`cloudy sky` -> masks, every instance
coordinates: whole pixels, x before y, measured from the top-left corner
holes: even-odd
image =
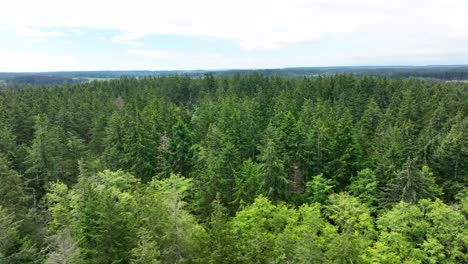
[[[0,71],[110,70],[144,70],[258,68],[271,68],[309,66],[468,64],[468,0],[239,0],[226,1],[222,0],[127,0],[4,0],[0,5]]]

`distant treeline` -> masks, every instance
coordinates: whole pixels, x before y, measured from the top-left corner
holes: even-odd
[[[88,79],[82,78],[71,78],[55,75],[51,76],[35,75],[21,75],[19,76],[14,76],[4,79],[4,82],[8,84],[18,84],[41,85],[57,85],[77,83],[81,83],[86,81]]]
[[[296,68],[241,70],[243,69],[212,70],[199,70],[181,71],[177,70],[167,71],[78,71],[47,72],[27,73],[0,73],[0,80],[4,80],[8,84],[54,85],[85,82],[91,79],[102,79],[126,77],[138,77],[180,75],[186,75],[190,77],[202,77],[209,73],[215,76],[225,77],[237,75],[244,76],[256,73],[266,76],[298,77],[307,76],[320,76],[340,74],[352,74],[358,76],[367,76],[372,75],[393,78],[420,78],[442,80],[468,80],[468,66],[462,65],[454,65],[450,66],[365,66],[333,67],[300,67]]]

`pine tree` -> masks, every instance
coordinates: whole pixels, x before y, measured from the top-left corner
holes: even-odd
[[[410,203],[416,203],[419,199],[426,198],[432,198],[439,197],[442,193],[440,188],[436,185],[433,174],[430,170],[428,166],[423,166],[421,170],[417,170],[416,165],[416,159],[408,159],[401,170],[396,174],[394,178],[389,181],[385,188],[385,197],[387,203],[395,203],[399,201]]]
[[[26,191],[25,181],[24,177],[17,172],[11,168],[10,162],[0,153],[0,177],[1,181],[0,190],[0,206],[13,210],[17,212],[26,213],[28,204],[31,199]]]
[[[441,176],[438,179],[438,183],[440,183],[444,190],[447,199],[452,200],[454,195],[459,192],[462,188],[468,184],[467,176],[468,166],[468,149],[467,145],[468,137],[468,118],[462,118],[462,114],[458,114],[454,119],[453,124],[448,133],[441,141],[440,145],[434,150],[434,158],[432,161],[435,171]]]
[[[219,199],[214,200],[212,204],[212,213],[208,225],[209,229],[208,236],[208,251],[210,255],[208,264],[209,263],[215,264],[220,263],[232,263],[233,259],[235,256],[234,243],[235,241],[231,232],[229,223],[228,210],[224,207],[223,207]]]
[[[166,158],[168,167],[165,170],[165,175],[169,175],[171,173],[179,174],[185,176],[189,176],[193,164],[192,157],[193,159],[192,144],[192,137],[190,132],[186,124],[179,118],[178,119],[172,129],[171,134],[169,138],[169,145],[166,153],[164,154]]]
[[[237,174],[235,179],[234,200],[235,204],[239,207],[243,207],[245,205],[251,204],[254,200],[261,192],[261,187],[260,170],[259,165],[254,163],[251,159],[247,159],[249,160],[244,161],[240,170]]]
[[[287,198],[290,182],[287,175],[284,170],[284,166],[283,162],[280,158],[280,155],[277,149],[275,144],[272,140],[268,140],[263,148],[259,157],[261,164],[260,166],[262,183],[262,187],[266,195],[276,202],[277,201],[285,200]]]

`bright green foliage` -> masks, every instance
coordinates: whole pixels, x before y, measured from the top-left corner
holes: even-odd
[[[364,203],[371,207],[376,206],[379,198],[379,194],[377,178],[374,172],[370,169],[366,168],[358,172],[356,176],[351,178],[351,183],[349,187],[349,192],[356,197],[358,197],[362,203]]]
[[[458,193],[455,197],[458,201],[459,210],[466,216],[464,217],[468,217],[468,188],[464,188],[461,192]]]
[[[377,221],[377,225],[380,232],[379,239],[375,246],[376,250],[374,253],[378,258],[385,257],[392,261],[398,261],[400,264],[406,261],[410,263],[420,261],[423,259],[424,255],[420,248],[415,247],[423,242],[425,233],[430,226],[424,218],[423,212],[416,206],[400,202],[390,211],[382,215]]]
[[[48,224],[49,232],[53,234],[61,230],[66,230],[71,228],[73,223],[73,218],[71,210],[71,195],[69,190],[67,186],[60,182],[52,183],[49,191],[46,196],[47,203],[49,212],[51,219]]]
[[[233,220],[232,225],[232,231],[234,235],[236,243],[237,263],[272,263],[278,256],[275,249],[275,245],[278,235],[283,231],[294,211],[288,208],[283,205],[275,206],[263,196],[259,196],[252,205],[239,212]]]
[[[380,231],[378,240],[369,251],[367,258],[369,263],[455,263],[461,263],[466,262],[466,242],[467,234],[466,229],[467,221],[461,214],[452,208],[444,204],[439,200],[432,202],[428,200],[423,200],[417,205],[412,205],[401,202],[390,211],[382,215],[377,221],[377,225]]]
[[[52,219],[49,225],[50,232],[52,232],[56,250],[54,255],[49,256],[57,258],[64,255],[75,258],[77,254],[62,251],[80,252],[80,259],[86,263],[123,263],[128,262],[130,249],[134,246],[135,242],[133,237],[135,221],[135,216],[129,212],[133,201],[131,194],[139,182],[132,176],[121,172],[104,171],[92,178],[83,176],[70,192],[66,186],[60,183],[54,184],[48,198],[49,208]],[[78,248],[75,249],[73,241],[78,241]],[[66,237],[67,231],[71,231],[72,237]]]
[[[468,222],[459,211],[445,204],[439,200],[432,202],[428,200],[423,200],[420,202],[420,206],[425,212],[425,216],[430,226],[427,231],[425,240],[422,245],[423,250],[427,256],[426,261],[430,263],[463,263],[468,261],[468,257],[466,253],[467,248],[468,230]]]
[[[156,242],[147,235],[143,233],[139,239],[138,245],[132,250],[132,257],[130,263],[137,264],[161,264],[160,257],[160,250]]]
[[[17,239],[18,233],[17,227],[18,229],[18,224],[15,222],[13,213],[7,211],[7,210],[0,206],[0,260],[4,263],[8,262],[9,254],[11,250],[15,245]]]
[[[137,214],[138,231],[144,240],[139,242],[140,244],[135,250],[140,251],[147,250],[143,247],[152,246],[159,248],[158,256],[161,263],[198,263],[202,262],[204,255],[202,251],[203,240],[206,239],[206,234],[203,228],[196,223],[195,219],[185,208],[184,196],[186,195],[187,190],[191,188],[191,181],[172,174],[169,178],[159,181],[154,180],[146,185],[138,194],[134,206],[135,214]]]
[[[321,207],[318,203],[311,205],[304,205],[299,208],[297,213],[290,217],[289,221],[282,234],[277,237],[277,244],[279,255],[278,259],[280,262],[299,263],[324,263],[326,258],[325,251],[324,253],[329,238],[335,233],[335,229],[321,216]]]
[[[334,185],[332,180],[327,179],[322,175],[324,174],[320,174],[315,176],[306,184],[306,194],[310,202],[315,203],[324,203],[328,200],[328,196],[333,192]]]
[[[326,208],[326,213],[329,219],[333,222],[337,229],[337,233],[331,237],[327,244],[327,252],[326,256],[329,262],[334,263],[357,263],[361,262],[366,249],[371,243],[376,234],[374,230],[374,224],[369,210],[366,205],[361,204],[358,199],[342,192],[341,194],[334,194],[330,196],[329,204]]]

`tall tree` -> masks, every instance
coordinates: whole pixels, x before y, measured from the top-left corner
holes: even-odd
[[[167,177],[171,173],[179,174],[185,176],[190,176],[190,172],[193,165],[192,136],[190,131],[186,124],[181,120],[183,119],[178,118],[172,129],[171,133],[169,137],[169,144],[167,150],[164,154],[167,162],[167,167],[164,172]]]
[[[401,170],[396,175],[386,186],[385,191],[385,195],[387,203],[394,203],[399,201],[403,201],[409,203],[416,203],[419,199],[426,198],[432,198],[439,197],[442,193],[441,189],[436,185],[434,177],[428,166],[424,166],[419,170],[416,169],[417,164],[415,159],[408,159]]]
[[[260,154],[259,159],[261,163],[261,176],[263,189],[265,193],[269,197],[274,201],[284,200],[287,198],[290,182],[288,176],[285,172],[284,168],[284,164],[280,157],[280,155],[275,144],[273,140],[268,140],[265,145]]]

